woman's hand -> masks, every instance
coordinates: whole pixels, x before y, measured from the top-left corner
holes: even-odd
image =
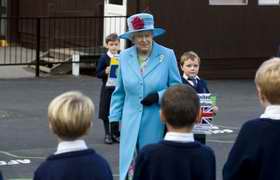
[[[144,98],[141,102],[141,104],[143,104],[145,106],[149,106],[155,103],[158,103],[159,97],[158,93],[156,91],[155,93],[151,93]]]
[[[215,116],[219,110],[218,106],[214,106],[212,107],[214,115]]]

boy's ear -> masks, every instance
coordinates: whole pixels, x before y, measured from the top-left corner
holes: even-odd
[[[166,121],[165,115],[164,114],[160,108],[160,118],[161,122],[165,123]]]
[[[199,111],[196,118],[195,123],[199,123],[201,121],[202,113],[201,108],[199,108]]]
[[[48,123],[48,126],[51,131],[53,130],[51,123]]]
[[[257,95],[260,103],[261,103],[262,106],[267,106],[267,98],[262,94],[261,90],[257,85],[256,87],[257,91]]]
[[[183,72],[183,67],[180,63],[180,67]]]
[[[92,127],[92,122],[91,120],[89,128],[86,130],[85,134],[88,134],[90,130]]]

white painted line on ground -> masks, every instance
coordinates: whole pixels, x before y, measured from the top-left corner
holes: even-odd
[[[240,128],[238,127],[227,126],[215,124],[215,126],[217,126],[223,128],[229,129],[240,130]]]
[[[10,153],[6,151],[0,151],[0,153],[5,155],[8,156],[16,158],[31,159],[47,159],[44,157],[34,157],[30,156],[32,157],[28,156],[20,156]]]
[[[233,130],[229,129],[220,129],[216,130],[213,130],[212,129],[211,134],[225,134],[223,133],[228,134],[233,133]]]
[[[31,162],[31,160],[29,159],[15,159],[17,160],[2,161],[0,161],[0,166],[11,166],[15,165],[30,164]]]

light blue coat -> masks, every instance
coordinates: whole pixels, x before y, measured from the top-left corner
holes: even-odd
[[[153,42],[153,46],[150,58],[142,76],[140,72],[140,68],[137,57],[137,51],[135,46],[131,47],[121,52],[119,58],[120,62],[117,86],[112,95],[109,120],[112,122],[115,121],[120,121],[121,125],[120,156],[120,180],[124,180],[128,171],[129,166],[133,159],[133,154],[136,148],[136,145],[141,149],[145,144],[156,143],[163,138],[164,129],[164,125],[161,123],[159,115],[159,102],[150,106],[143,106],[140,102],[144,97],[153,92],[158,92],[160,100],[166,89],[170,86],[181,83],[181,79],[177,65],[175,54],[172,50]]]

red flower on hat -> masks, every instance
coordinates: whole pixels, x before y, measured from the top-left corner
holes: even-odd
[[[144,27],[144,23],[143,19],[142,19],[137,16],[138,17],[136,17],[131,21],[133,28],[133,29],[138,30],[139,29],[143,29]]]

